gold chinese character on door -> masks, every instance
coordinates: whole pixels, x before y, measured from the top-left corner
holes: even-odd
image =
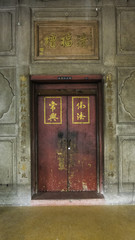
[[[51,96],[53,97],[44,97],[44,124],[62,124],[62,98],[60,97],[55,97]]]
[[[90,122],[90,109],[89,96],[84,97],[80,96],[76,96],[78,97],[72,97],[72,123],[75,124],[89,124]]]

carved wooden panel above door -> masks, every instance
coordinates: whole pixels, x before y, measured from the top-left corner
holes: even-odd
[[[35,22],[35,55],[34,59],[36,60],[59,59],[98,59],[98,21],[74,21],[70,22],[58,21],[53,22],[51,21],[43,21],[41,22]]]

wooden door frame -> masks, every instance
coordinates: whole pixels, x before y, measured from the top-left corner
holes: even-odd
[[[32,199],[57,199],[58,197],[63,199],[72,198],[103,198],[102,191],[103,193],[103,171],[104,167],[103,160],[104,155],[103,152],[103,79],[102,75],[31,75],[30,77],[30,81],[31,111],[31,189]],[[47,84],[63,84],[67,83],[86,84],[90,83],[98,85],[97,86],[96,96],[97,102],[97,142],[97,183],[98,181],[97,189],[98,189],[97,193],[86,194],[82,191],[82,195],[77,194],[70,194],[66,195],[65,193],[62,193],[60,197],[58,194],[49,195],[41,194],[38,193],[37,184],[37,100],[40,93],[38,93],[37,88],[38,84],[42,84],[40,83]]]

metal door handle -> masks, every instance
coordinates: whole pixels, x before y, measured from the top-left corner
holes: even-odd
[[[71,142],[71,139],[69,139],[68,142],[68,150],[72,149],[71,148],[71,144],[70,146]]]

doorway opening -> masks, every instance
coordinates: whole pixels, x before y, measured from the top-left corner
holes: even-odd
[[[35,75],[31,77],[31,125],[32,129],[31,133],[32,171],[32,199],[70,199],[103,198],[102,192],[103,190],[103,116],[102,83],[102,75],[91,75],[79,76],[75,75],[71,76],[47,76]]]

